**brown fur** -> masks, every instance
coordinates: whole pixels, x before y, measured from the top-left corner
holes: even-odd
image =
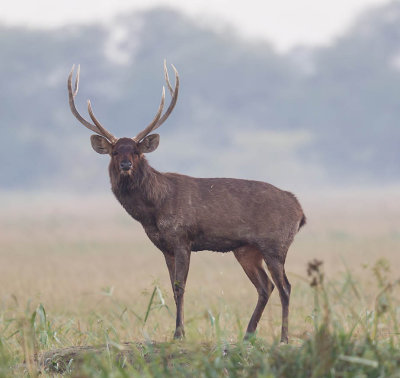
[[[98,152],[109,151],[111,158],[109,169],[112,190],[119,202],[133,218],[140,222],[151,241],[163,252],[169,272],[177,309],[176,328],[174,338],[184,337],[183,304],[184,292],[192,251],[209,250],[220,252],[232,251],[258,292],[258,302],[247,328],[246,337],[254,333],[269,297],[275,285],[278,289],[282,305],[282,327],[281,340],[287,343],[289,300],[291,287],[285,273],[284,265],[288,249],[300,227],[305,224],[305,217],[301,207],[294,195],[263,182],[225,178],[196,178],[173,173],[161,173],[149,166],[143,154],[154,150],[158,144],[158,135],[150,135],[139,143],[127,138],[120,138],[115,145],[107,144],[97,138],[94,147]],[[274,284],[269,279],[263,266],[262,261],[266,263]],[[121,164],[130,164],[131,168],[127,171],[121,170]]]

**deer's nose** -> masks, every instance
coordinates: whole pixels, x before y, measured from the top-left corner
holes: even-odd
[[[132,164],[129,160],[125,160],[120,163],[120,168],[125,171],[127,171],[132,168]]]

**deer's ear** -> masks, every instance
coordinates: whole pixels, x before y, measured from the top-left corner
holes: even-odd
[[[92,147],[97,153],[102,154],[111,154],[112,149],[112,145],[107,140],[107,139],[101,136],[97,135],[92,135],[90,138]]]
[[[159,134],[151,134],[146,137],[139,143],[138,148],[140,153],[148,153],[152,152],[158,147],[160,138]]]

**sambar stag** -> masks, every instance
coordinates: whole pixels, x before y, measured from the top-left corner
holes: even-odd
[[[167,87],[171,95],[171,101],[164,114],[165,90],[163,86],[161,102],[153,121],[133,138],[116,138],[97,120],[88,101],[88,110],[92,123],[84,119],[77,111],[74,101],[78,91],[79,67],[73,89],[72,85],[73,67],[68,79],[69,105],[74,116],[86,127],[96,134],[91,136],[91,145],[96,152],[110,155],[109,172],[112,190],[116,198],[130,215],[141,223],[148,237],[163,253],[168,269],[176,306],[176,326],[174,338],[183,338],[184,331],[183,299],[192,251],[209,250],[219,252],[233,251],[234,255],[257,290],[258,300],[246,331],[246,338],[253,334],[275,285],[278,290],[282,307],[282,318],[281,341],[288,343],[288,320],[291,286],[287,278],[284,266],[288,249],[298,231],[305,223],[305,216],[301,207],[294,195],[265,182],[227,178],[196,178],[174,173],[162,173],[149,166],[144,154],[152,152],[158,147],[160,136],[151,133],[164,123],[176,105],[179,89],[179,74],[173,65],[175,84],[173,89],[169,79],[167,67],[164,61],[164,73]],[[268,277],[263,265],[264,260],[273,281]]]

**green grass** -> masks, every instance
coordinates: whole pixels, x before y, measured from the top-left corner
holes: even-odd
[[[293,296],[293,300],[299,300],[302,295],[313,297],[313,307],[304,320],[311,326],[302,339],[294,338],[289,345],[281,345],[276,338],[270,341],[258,336],[247,342],[242,341],[244,326],[241,319],[230,313],[207,310],[205,316],[187,322],[188,339],[182,342],[166,341],[153,342],[160,330],[159,322],[164,319],[170,323],[173,316],[160,288],[156,286],[144,295],[148,302],[138,312],[113,299],[112,288],[104,288],[103,295],[110,299],[107,313],[97,312],[89,314],[86,330],[81,330],[78,319],[66,319],[47,312],[41,303],[34,310],[29,302],[23,312],[17,313],[17,305],[2,312],[0,322],[0,376],[37,375],[37,365],[33,358],[49,350],[69,347],[73,345],[109,345],[106,351],[100,354],[87,354],[82,361],[53,359],[42,373],[50,376],[58,371],[68,375],[102,377],[160,376],[249,377],[259,376],[300,377],[387,377],[400,375],[400,343],[399,322],[400,318],[399,281],[391,281],[389,264],[386,260],[379,260],[369,271],[375,278],[376,295],[372,300],[363,294],[364,290],[350,272],[344,272],[339,279],[326,281],[320,264],[309,264],[308,279]],[[129,346],[131,352],[125,355],[120,352],[131,327],[142,329],[144,338],[143,342]],[[199,335],[196,329],[204,326],[208,328],[205,334]],[[237,332],[232,336],[232,326]]]

